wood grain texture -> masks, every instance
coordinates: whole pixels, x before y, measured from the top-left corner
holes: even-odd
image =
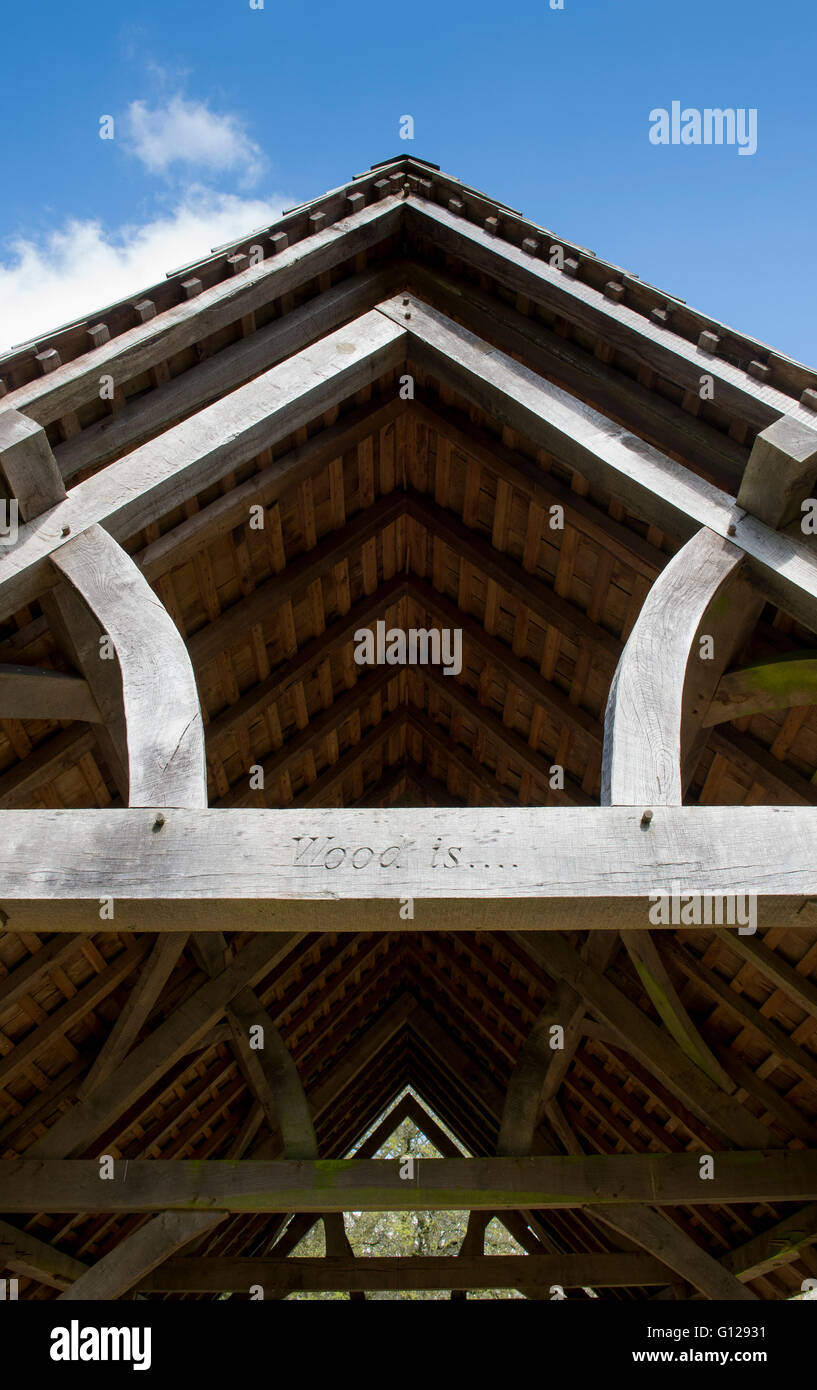
[[[703,678],[698,668],[718,662],[721,670],[728,657],[726,638],[713,637],[715,652],[711,663],[702,661],[695,642],[708,612],[744,563],[741,551],[704,527],[672,559],[650,589],[615,672],[607,700],[602,775],[602,802],[606,805],[680,805],[682,800],[682,726],[688,682],[700,682]],[[710,678],[714,687],[720,671],[716,668]]]
[[[723,1257],[722,1262],[725,1269],[744,1280],[760,1276],[797,1258],[801,1250],[817,1242],[817,1204],[811,1204],[773,1224],[771,1228],[751,1238]]]
[[[755,439],[737,496],[738,505],[774,529],[778,529],[801,517],[801,502],[812,492],[817,476],[817,432],[812,421],[809,425],[786,413],[760,433]]]
[[[369,1210],[376,1211],[547,1209],[639,1202],[660,1206],[684,1204],[699,1205],[763,1201],[811,1201],[817,1198],[817,1150],[716,1153],[713,1178],[702,1180],[697,1154],[617,1154],[612,1156],[431,1159],[414,1161],[414,1180],[402,1179],[400,1160],[349,1159],[308,1161],[245,1159],[239,1162],[219,1160],[136,1160],[120,1161],[119,1180],[102,1181],[96,1159],[46,1160],[30,1158],[0,1160],[0,1184],[8,1212],[220,1211],[265,1212]]]
[[[64,1252],[28,1231],[21,1230],[4,1221],[0,1221],[0,1267],[36,1280],[55,1288],[64,1289],[82,1276],[89,1269],[86,1263]]]
[[[54,583],[47,560],[64,543],[66,525],[73,536],[97,523],[121,541],[225,475],[405,360],[405,331],[374,309],[232,392],[72,488],[67,498],[43,517],[21,526],[17,545],[0,553],[0,615],[6,616]]]
[[[813,853],[817,819],[812,807],[740,807],[658,807],[649,825],[643,827],[638,807],[304,809],[266,810],[174,810],[157,829],[155,812],[140,809],[11,811],[4,815],[0,873],[9,929],[14,931],[14,902],[90,900],[111,896],[117,900],[354,901],[411,896],[434,899],[582,899],[595,905],[627,898],[649,927],[647,895],[660,892],[756,895],[768,899],[817,896],[817,859]]]
[[[543,1103],[550,1100],[555,1088],[549,1086],[547,1096],[545,1090],[551,1065],[559,1057],[561,1049],[553,1050],[551,1029],[555,1024],[564,1030],[564,1050],[572,1051],[578,1038],[586,1007],[584,998],[564,982],[560,982],[537,1018],[516,1061],[508,1086],[503,1110],[497,1149],[498,1155],[523,1155],[531,1153]]]
[[[76,1091],[80,1100],[88,1094],[118,1067],[136,1040],[174,967],[178,962],[187,941],[186,934],[167,933],[157,936],[144,968],[119,1013],[112,1029],[99,1051],[90,1070]]]
[[[409,358],[441,378],[489,416],[546,451],[643,518],[686,541],[703,525],[745,552],[762,591],[807,626],[817,630],[817,560],[807,538],[779,533],[738,507],[733,496],[710,483],[631,432],[549,382],[518,361],[486,345],[484,341],[412,296],[401,296],[378,307],[378,311],[409,330]]]
[[[22,386],[8,397],[7,403],[45,424],[82,405],[97,393],[100,374],[112,374],[118,382],[127,381],[267,303],[295,289],[301,282],[372,246],[398,226],[401,204],[399,198],[389,198],[379,205],[369,207],[284,250],[237,277],[221,281],[196,298],[173,307],[59,368],[55,373]]]
[[[722,1090],[728,1094],[733,1094],[736,1086],[705,1041],[686,1010],[663,962],[660,951],[650,932],[625,932],[621,933],[622,939],[645,990],[677,1044],[690,1060],[697,1066]]]
[[[406,202],[409,229],[419,238],[430,238],[432,243],[458,257],[512,289],[634,357],[638,361],[697,393],[703,371],[714,375],[718,400],[760,430],[786,412],[809,424],[809,413],[784,392],[754,379],[732,362],[705,352],[670,329],[658,325],[626,304],[612,302],[599,290],[577,278],[569,278],[544,259],[534,259],[517,246],[490,235],[473,222],[438,205],[411,195]]]
[[[65,487],[44,429],[17,409],[2,409],[0,413],[0,467],[8,485],[11,497],[17,500],[21,519],[29,521],[63,501],[66,496]]]
[[[62,476],[66,481],[85,469],[123,453],[187,415],[207,405],[307,345],[351,317],[366,311],[387,293],[398,290],[399,265],[350,278],[312,300],[198,364],[153,390],[148,398],[139,395],[110,417],[105,417],[55,447],[55,456]],[[159,324],[159,318],[150,321],[151,326]]]
[[[67,581],[112,642],[121,679],[126,745],[119,753],[127,768],[129,806],[207,806],[207,795],[203,724],[196,683],[187,649],[172,619],[126,552],[98,525],[61,547],[53,559],[54,566]],[[92,688],[113,665],[98,650],[87,654],[85,672]]]

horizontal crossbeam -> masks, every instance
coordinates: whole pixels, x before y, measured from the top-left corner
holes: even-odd
[[[539,1288],[544,1292],[555,1285],[565,1288],[641,1287],[667,1284],[673,1276],[663,1263],[645,1254],[589,1254],[580,1255],[383,1257],[355,1258],[212,1258],[181,1257],[166,1262],[138,1285],[138,1292],[247,1292],[252,1286],[287,1291],[377,1291]]]
[[[223,929],[227,903],[232,927],[268,931],[400,928],[397,898],[434,899],[433,909],[419,919],[426,928],[565,929],[584,927],[589,906],[595,927],[643,929],[694,924],[740,926],[751,911],[743,895],[757,894],[758,926],[817,924],[817,913],[807,900],[817,897],[817,810],[810,807],[741,807],[656,807],[650,820],[639,807],[300,809],[40,810],[4,813],[0,855],[0,900],[7,930],[119,930],[120,908],[113,919],[99,920],[99,900],[112,898],[126,910],[129,929],[154,931]],[[506,903],[499,923],[491,903],[500,898]],[[667,902],[656,906],[648,899],[661,890]],[[704,895],[688,906],[685,894]],[[56,900],[65,906],[53,915]]]
[[[638,1202],[661,1206],[814,1200],[817,1196],[817,1150],[717,1152],[709,1164],[696,1153],[649,1154],[578,1157],[517,1157],[414,1160],[409,1170],[403,1160],[124,1160],[115,1165],[112,1179],[102,1179],[100,1162],[93,1159],[54,1160],[8,1159],[0,1161],[0,1189],[8,1212],[223,1211],[234,1212],[371,1211],[555,1209]]]

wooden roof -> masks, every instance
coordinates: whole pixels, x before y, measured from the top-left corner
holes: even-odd
[[[280,365],[301,383],[298,408],[224,455],[211,480],[166,492],[154,516],[109,524],[182,633],[194,669],[204,721],[210,807],[599,806],[605,709],[615,668],[655,580],[697,527],[671,498],[642,507],[638,485],[585,477],[570,450],[543,447],[532,405],[511,409],[490,375],[494,362],[556,386],[606,420],[613,443],[626,431],[702,482],[701,497],[736,499],[758,435],[782,415],[817,428],[817,374],[706,317],[414,158],[397,158],[122,303],[0,358],[0,403],[43,426],[65,484],[88,497],[118,459],[145,473],[193,427],[208,442],[208,409]],[[817,916],[806,907],[799,927],[747,936],[709,928],[663,931],[655,947],[677,1003],[686,1055],[694,1031],[708,1073],[732,1107],[721,1116],[653,1051],[654,1034],[673,1035],[626,942],[587,927],[559,938],[566,957],[517,933],[416,928],[394,908],[394,931],[371,933],[351,916],[343,932],[268,939],[270,960],[254,991],[295,1059],[324,1157],[342,1157],[410,1085],[474,1155],[496,1154],[506,1092],[532,1027],[580,958],[590,962],[592,990],[537,1128],[539,1153],[712,1153],[734,1145],[744,1119],[770,1148],[810,1149],[817,1135]],[[161,1029],[213,974],[195,939],[136,932],[118,920],[93,933],[0,933],[0,1158],[22,1157],[114,1071],[112,1065],[156,1037],[158,1058],[87,1152],[130,1159],[247,1155],[272,1136],[227,1024],[219,1015],[163,1054]],[[67,653],[48,595],[54,577],[3,616],[0,663],[70,675],[71,717],[56,717],[53,694],[0,674],[0,809],[115,808],[127,803],[102,737],[107,718]],[[684,795],[685,805],[817,805],[817,699],[792,705],[766,690],[735,718],[734,688],[724,676]],[[768,1202],[670,1206],[671,1223],[761,1298],[788,1297],[817,1269],[815,1210]],[[21,1275],[21,1296],[48,1299],[140,1226],[143,1215],[31,1214],[0,1226],[0,1252]],[[455,679],[432,666],[358,666],[354,633],[379,621],[388,627],[461,629],[464,665]],[[514,1218],[531,1254],[631,1251],[644,1246],[589,1208],[528,1212]],[[730,666],[741,669],[817,647],[808,604],[787,604],[784,589],[770,589]],[[309,1219],[237,1214],[185,1251],[216,1256],[290,1252]],[[354,324],[382,304],[418,332],[407,353],[388,344],[357,364]],[[106,1048],[145,974],[156,983],[125,1042]],[[348,380],[326,391],[319,348],[350,361]],[[11,1226],[54,1249],[26,1263]],[[446,333],[484,364],[481,373],[443,348]],[[228,939],[239,959],[256,938],[240,931]],[[714,398],[697,390],[702,374],[714,378]],[[636,1285],[602,1297],[647,1296]],[[773,1231],[793,1218],[785,1243]]]

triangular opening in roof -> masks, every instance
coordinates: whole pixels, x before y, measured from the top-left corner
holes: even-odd
[[[468,1211],[371,1212],[350,1211],[344,1214],[346,1232],[355,1257],[363,1259],[427,1257],[457,1257],[468,1225]],[[385,1109],[352,1151],[366,1151],[366,1142],[380,1130],[389,1117],[394,1119],[394,1126],[369,1157],[418,1161],[442,1157],[444,1152],[470,1157],[466,1147],[409,1085],[396,1100]],[[520,1255],[526,1253],[495,1217],[486,1230],[485,1253],[492,1255]],[[372,1300],[438,1300],[450,1298],[451,1289],[429,1290],[400,1289],[366,1294]],[[313,1258],[325,1255],[324,1224],[318,1221],[293,1251],[293,1258]],[[349,1293],[330,1291],[312,1293],[294,1293],[288,1296],[294,1300],[349,1299]],[[468,1292],[472,1298],[493,1298],[522,1297],[513,1290],[495,1289]]]

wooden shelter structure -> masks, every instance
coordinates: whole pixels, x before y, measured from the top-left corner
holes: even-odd
[[[817,464],[817,374],[714,321],[415,158],[388,161],[145,292],[0,359],[0,462],[6,502],[0,566],[0,1258],[23,1298],[208,1297],[251,1290],[516,1287],[534,1297],[591,1287],[602,1297],[785,1298],[817,1270],[817,546],[809,524]],[[342,1211],[468,1208],[469,1232],[455,1261],[353,1259]],[[444,1153],[412,1170],[370,1156],[407,1114]],[[424,660],[358,663],[361,631],[422,635]],[[495,1212],[526,1250],[511,1270],[483,1254],[483,1232]],[[299,1266],[290,1253],[319,1218],[327,1235],[327,1260]],[[432,633],[460,634],[461,670],[435,662]],[[472,1155],[459,1156],[436,1115]]]

